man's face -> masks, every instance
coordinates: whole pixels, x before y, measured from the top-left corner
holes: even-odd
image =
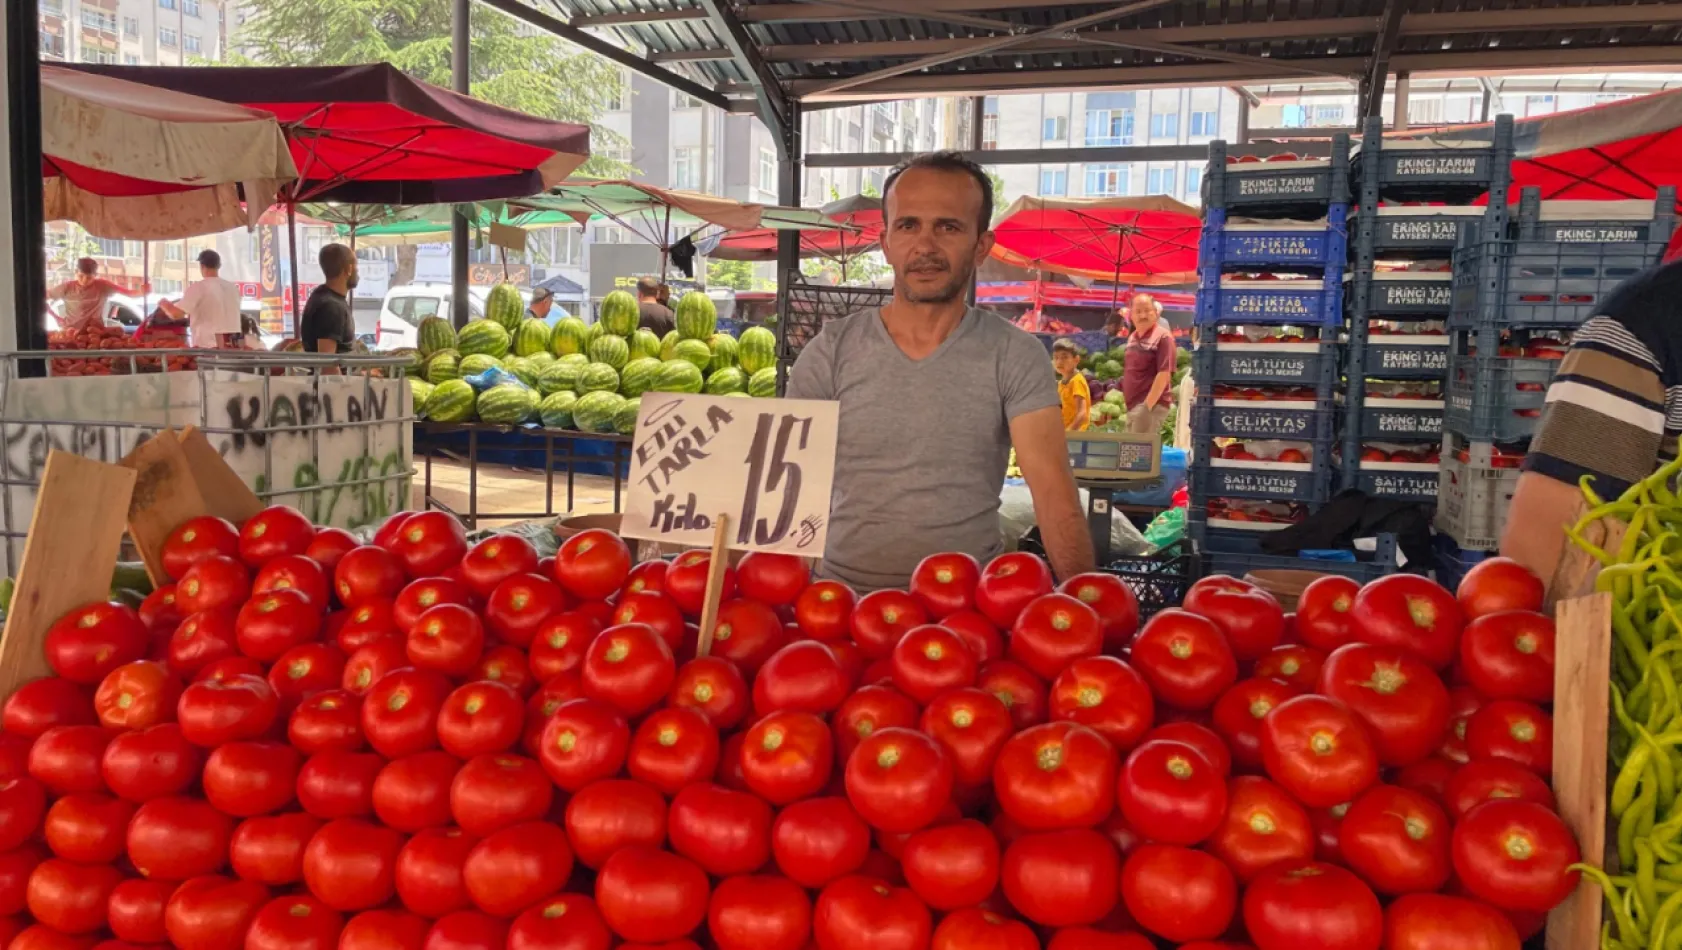
[[[553,297],[549,297],[541,300],[533,304],[531,309],[535,317],[539,319],[545,319],[551,310]]]
[[[897,293],[910,303],[947,303],[962,297],[977,266],[993,247],[992,232],[979,232],[983,195],[980,185],[964,172],[913,167],[902,174],[889,193],[886,208],[886,227],[882,240],[883,253],[895,272]]]
[[[1078,363],[1077,357],[1070,353],[1058,351],[1052,354],[1052,360],[1054,367],[1060,376],[1069,376],[1075,369]]]
[[[351,257],[347,278],[347,288],[354,289],[358,284],[359,279],[357,258]]]
[[[1159,315],[1154,302],[1142,299],[1135,299],[1130,305],[1130,320],[1135,330],[1139,332],[1148,332],[1156,326],[1159,319]]]

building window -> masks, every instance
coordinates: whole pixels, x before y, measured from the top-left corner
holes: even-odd
[[[1067,169],[1057,168],[1059,169],[1041,169],[1040,178],[1039,195],[1044,196],[1063,196],[1067,194],[1068,174]]]
[[[161,9],[170,10],[175,10],[177,5],[177,0],[159,0],[159,5]]]
[[[41,54],[46,57],[63,60],[65,49],[62,37],[42,30],[40,34]]]
[[[182,245],[178,242],[165,242],[163,246],[163,256],[165,261],[173,261],[177,262],[183,260],[183,250]]]
[[[181,0],[182,4],[182,10],[186,16],[197,17],[201,16],[200,5],[200,0]]]
[[[1050,142],[1062,142],[1067,140],[1068,134],[1068,120],[1066,116],[1046,116],[1043,121],[1042,140]]]
[[[42,14],[62,16],[64,11],[62,0],[40,0],[39,9]]]
[[[999,116],[995,114],[985,114],[982,119],[981,138],[981,149],[986,150],[996,149],[998,142],[998,130]]]
[[[674,91],[673,95],[674,109],[692,109],[699,108],[701,104],[700,100],[681,92]]]
[[[1129,170],[1126,164],[1096,164],[1085,166],[1085,193],[1091,196],[1108,196],[1123,195],[1127,193],[1129,181]]]
[[[81,54],[81,62],[95,64],[116,64],[116,54],[111,52],[83,47]]]
[[[200,53],[202,48],[200,37],[193,34],[184,34],[184,48],[187,52],[194,53]]]
[[[127,53],[123,53],[123,65],[139,65],[139,58],[137,54]]]
[[[700,188],[700,172],[699,149],[695,147],[682,147],[675,149],[671,176],[673,188],[695,190]]]
[[[606,111],[623,111],[628,108],[629,83],[626,75],[622,72],[617,83],[613,89],[609,91],[605,98],[604,107]]]
[[[1185,178],[1185,197],[1188,202],[1200,202],[1201,196],[1201,181],[1203,169],[1196,166],[1187,167]]]
[[[1153,113],[1150,120],[1151,138],[1177,138],[1179,131],[1179,115],[1175,113]]]
[[[103,258],[121,258],[123,254],[123,241],[118,239],[96,238],[90,238],[98,248],[97,256]]]
[[[1212,137],[1218,134],[1217,115],[1216,111],[1197,111],[1191,113],[1189,125],[1191,137]]]
[[[139,19],[136,17],[129,17],[125,16],[123,19],[123,36],[130,38],[137,38],[139,35]]]
[[[605,244],[623,244],[628,243],[627,236],[624,228],[616,225],[600,225],[595,228],[594,243]]]
[[[118,27],[118,20],[115,14],[109,13],[103,11],[84,8],[81,12],[81,22],[84,27],[102,32],[116,34]]]
[[[1086,126],[1085,145],[1089,147],[1122,146],[1133,144],[1135,93],[1093,93],[1086,97]]]
[[[555,263],[565,266],[581,266],[583,262],[583,228],[569,228],[555,228]]]
[[[171,279],[160,279],[151,280],[154,293],[166,295],[171,294],[177,294],[181,292],[183,288],[182,281]]]
[[[170,28],[159,28],[159,45],[172,48],[178,46],[178,39],[177,30]]]
[[[759,155],[759,187],[762,192],[776,193],[778,181],[776,155],[771,149],[761,148]]]
[[[1343,123],[1345,111],[1342,105],[1336,106],[1315,106],[1313,113],[1313,119],[1314,125],[1319,126],[1337,125]]]
[[[1150,168],[1147,172],[1147,195],[1171,195],[1175,192],[1176,169],[1172,167],[1166,168]]]

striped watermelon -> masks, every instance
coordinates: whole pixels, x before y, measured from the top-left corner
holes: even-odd
[[[458,334],[458,349],[464,355],[484,354],[499,359],[507,354],[510,342],[509,332],[499,324],[486,319],[470,321]]]
[[[750,327],[742,332],[737,342],[739,363],[746,372],[752,374],[775,365],[776,337],[772,331],[763,327]]]
[[[589,350],[589,344],[607,334],[605,326],[599,322],[589,325],[586,331],[583,351],[587,353]]]
[[[571,429],[573,422],[573,408],[579,398],[575,392],[569,391],[555,392],[544,397],[539,406],[539,415],[542,425],[549,428]]]
[[[629,341],[630,359],[649,358],[661,359],[661,338],[646,328],[638,328],[631,336]]]
[[[716,306],[706,294],[698,291],[692,291],[685,294],[679,301],[675,311],[675,327],[681,338],[705,341],[710,339],[717,330],[717,317]]]
[[[673,360],[662,363],[661,369],[656,378],[654,389],[661,392],[701,393],[705,383],[701,370],[692,363],[685,360]]]
[[[629,347],[624,337],[604,335],[590,343],[588,351],[592,362],[604,363],[611,366],[616,370],[622,369],[630,359]]]
[[[457,423],[471,420],[474,414],[476,395],[470,385],[459,379],[450,379],[436,385],[424,407],[424,414],[434,422]]]
[[[674,359],[687,361],[693,364],[699,369],[704,371],[709,367],[712,357],[712,350],[703,340],[681,339],[674,348]]]
[[[620,382],[619,373],[611,366],[604,363],[589,363],[580,374],[575,387],[578,394],[582,396],[592,392],[616,392]]]
[[[733,398],[751,398],[747,392],[731,392],[723,394],[724,397]]]
[[[536,416],[539,403],[538,393],[526,386],[508,383],[494,386],[479,395],[476,409],[482,422],[503,425],[517,425],[523,423]]]
[[[662,365],[661,361],[651,358],[633,359],[622,369],[619,391],[628,398],[636,398],[645,392],[651,390]]]
[[[538,375],[538,390],[545,396],[564,391],[576,393],[577,381],[587,363],[579,362],[569,362],[564,360],[555,362],[544,368]]]
[[[675,358],[675,347],[680,338],[675,330],[669,332],[661,339],[661,346],[659,354],[660,359],[668,361]]]
[[[713,371],[707,378],[704,391],[713,395],[723,395],[734,392],[745,392],[748,380],[747,376],[739,369],[735,367],[727,367]]]
[[[434,388],[433,384],[417,379],[411,379],[409,383],[411,394],[411,404],[414,410],[418,412],[424,405]]]
[[[636,399],[626,399],[623,405],[615,415],[615,430],[618,434],[630,436],[635,434],[640,410],[640,401]]]
[[[755,397],[767,398],[776,397],[777,375],[777,369],[773,366],[754,372],[749,379],[747,390],[748,394]]]
[[[493,286],[488,295],[485,306],[485,318],[499,325],[508,333],[512,334],[518,330],[524,318],[525,306],[518,288],[512,284],[504,282]]]
[[[628,292],[620,290],[609,293],[601,302],[598,309],[598,322],[605,327],[606,332],[623,337],[630,336],[637,327],[640,314],[638,300]]]
[[[431,383],[436,384],[459,378],[459,354],[454,350],[444,350],[433,354],[426,363],[423,370],[426,380]]]
[[[459,363],[459,372],[462,378],[476,376],[490,369],[501,365],[498,359],[487,354],[477,353],[463,357]]]
[[[518,378],[524,384],[535,389],[539,383],[540,368],[533,360],[524,357],[512,356],[503,361],[503,367]]]
[[[550,335],[550,350],[556,357],[584,352],[587,326],[579,318],[568,316],[557,321]]]
[[[599,433],[610,433],[614,431],[617,414],[626,401],[615,392],[598,391],[583,394],[573,406],[573,420],[575,428],[581,431]]]
[[[402,365],[393,369],[393,376],[412,376],[417,374],[421,360],[419,352],[416,348],[397,348],[387,352],[383,355],[404,360]]]
[[[514,335],[512,345],[514,354],[524,357],[546,352],[549,346],[551,331],[548,325],[540,320],[528,318],[522,321]]]
[[[569,363],[577,365],[581,367],[591,362],[588,356],[582,353],[568,354],[557,358],[556,362],[561,363]]]
[[[712,359],[709,365],[711,369],[715,370],[738,366],[738,344],[736,339],[724,333],[715,333],[709,342],[712,353]]]
[[[441,317],[433,316],[423,319],[418,328],[418,348],[423,355],[430,355],[441,350],[457,348],[456,332],[449,321]]]

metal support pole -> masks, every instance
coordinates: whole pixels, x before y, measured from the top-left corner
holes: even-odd
[[[451,214],[452,270],[451,321],[458,329],[466,325],[469,319],[469,223],[459,206]],[[452,25],[452,86],[454,91],[465,94],[470,91],[469,72],[471,0],[453,0]]]
[[[1393,130],[1402,131],[1409,129],[1409,108],[1410,74],[1406,72],[1397,72],[1394,89],[1394,108],[1392,126]]]
[[[8,342],[19,350],[45,350],[47,346],[45,318],[46,285],[44,235],[43,178],[31,170],[40,168],[41,154],[39,50],[40,40],[39,10],[35,0],[12,0],[5,5],[4,36],[5,78],[8,89],[4,108],[9,157],[6,194],[10,207],[10,272],[9,288],[15,323],[15,337]],[[35,361],[26,361],[19,367],[20,375],[32,375],[43,368]],[[80,31],[74,24],[67,30],[72,34]],[[1,340],[14,334],[0,334]]]
[[[1238,106],[1237,128],[1234,138],[1234,145],[1249,145],[1250,135],[1251,104],[1247,98],[1240,98]]]
[[[977,97],[971,98],[972,118],[970,147],[971,151],[979,151],[983,149],[985,113],[985,97]]]
[[[779,202],[786,207],[801,206],[804,168],[803,109],[799,102],[789,102],[789,122],[784,132],[779,187]],[[779,363],[787,352],[787,333],[791,318],[790,293],[793,283],[800,276],[799,232],[792,230],[778,231],[777,272],[778,276],[777,329]],[[782,395],[786,385],[786,373],[778,373],[777,394]]]

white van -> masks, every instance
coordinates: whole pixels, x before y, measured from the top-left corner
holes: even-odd
[[[429,283],[411,283],[389,289],[382,302],[371,348],[385,350],[416,347],[418,343],[418,326],[426,317],[439,316],[449,320],[451,309],[451,288],[449,284]],[[483,318],[488,288],[469,287],[469,312],[472,319]],[[527,295],[522,291],[522,305],[527,302]]]

